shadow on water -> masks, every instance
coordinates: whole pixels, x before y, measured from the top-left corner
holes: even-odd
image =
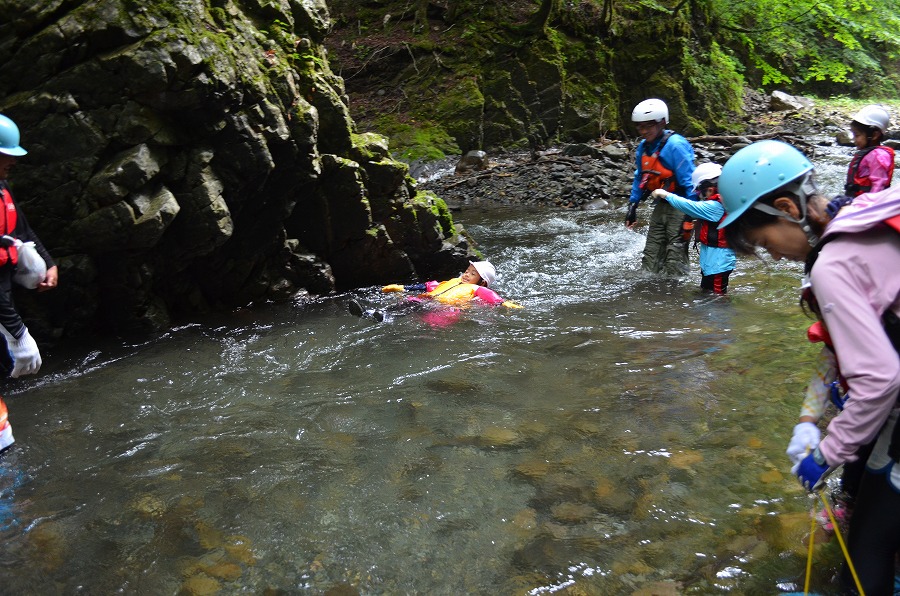
[[[802,342],[806,322],[794,305],[800,267],[746,259],[734,276],[729,300],[700,295],[698,271],[683,281],[651,277],[637,272],[644,236],[622,229],[620,212],[464,211],[458,215],[499,270],[498,292],[524,305],[522,310],[473,306],[448,325],[413,314],[382,324],[347,313],[350,296],[383,308],[399,299],[373,288],[304,304],[271,306],[182,327],[144,344],[103,346],[89,353],[49,355],[46,375],[10,386],[7,395],[18,446],[0,460],[0,530],[5,547],[0,574],[9,593],[281,591],[318,593],[541,594],[569,589],[584,593],[773,593],[802,581],[808,503],[791,477],[783,453],[815,350]]]

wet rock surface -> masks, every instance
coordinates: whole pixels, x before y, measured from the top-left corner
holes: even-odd
[[[411,174],[419,179],[419,187],[432,191],[445,200],[451,209],[497,205],[532,205],[586,210],[618,208],[627,202],[633,177],[636,151],[640,138],[623,140],[600,139],[596,141],[558,146],[542,151],[521,151],[488,156],[486,169],[457,168],[458,158],[449,158],[443,162],[412,169]],[[775,99],[758,93],[748,92],[745,102],[747,113],[745,135],[724,134],[687,137],[694,147],[697,164],[710,161],[722,164],[736,151],[755,141],[772,138],[785,141],[810,154],[823,144],[822,135],[835,139],[823,143],[846,145],[851,113],[844,111],[819,107],[809,98],[794,98],[780,92]],[[888,144],[896,144],[889,134]]]

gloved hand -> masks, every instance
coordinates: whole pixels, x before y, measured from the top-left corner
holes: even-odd
[[[630,228],[636,223],[637,219],[637,210],[638,202],[631,202],[628,209],[625,220],[626,227]]]
[[[511,301],[505,301],[500,305],[510,308],[522,308],[524,307],[520,305]]]
[[[831,471],[829,466],[818,447],[814,451],[808,454],[800,463],[796,473],[802,486],[811,492],[818,490],[821,485],[824,481],[826,474]]]
[[[818,427],[812,422],[800,422],[793,428],[793,435],[787,448],[786,453],[794,466],[800,463],[808,453],[815,449],[818,445],[821,437],[821,433]]]
[[[22,336],[18,339],[15,338],[0,324],[0,330],[6,338],[8,348],[14,362],[14,368],[10,376],[16,378],[22,375],[33,374],[38,372],[41,366],[42,362],[38,346],[26,328]]]
[[[650,195],[652,199],[657,200],[663,200],[670,193],[663,189],[655,189]]]
[[[404,292],[404,286],[399,284],[391,284],[383,287],[381,291],[385,293],[394,292]]]

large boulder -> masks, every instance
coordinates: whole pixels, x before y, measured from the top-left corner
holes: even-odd
[[[405,165],[389,160],[387,138],[357,134],[347,104],[343,81],[331,71],[322,41],[331,23],[324,0],[232,1],[211,4],[200,0],[133,1],[127,0],[7,0],[0,5],[0,111],[17,121],[28,155],[21,159],[11,182],[22,209],[61,267],[60,286],[55,292],[15,297],[36,335],[66,336],[102,328],[118,332],[166,328],[177,318],[263,299],[282,299],[304,291],[316,293],[456,272],[470,256],[469,244],[446,213],[419,198]]]

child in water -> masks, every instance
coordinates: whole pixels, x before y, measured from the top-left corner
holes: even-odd
[[[412,297],[383,311],[375,310],[365,310],[357,300],[350,300],[349,311],[356,316],[371,316],[379,321],[384,321],[388,314],[406,314],[418,309],[429,300],[452,306],[461,306],[476,298],[488,304],[499,304],[512,308],[522,308],[517,304],[505,300],[488,287],[496,281],[496,271],[493,265],[487,261],[470,262],[469,266],[459,277],[441,282],[434,281],[409,285],[391,284],[383,287],[382,292],[388,293],[410,291],[421,292],[418,296]]]
[[[894,150],[881,144],[889,125],[889,115],[885,109],[877,105],[867,105],[854,115],[850,125],[854,143],[857,149],[849,165],[845,187],[845,194],[849,197],[855,197],[861,194],[878,192],[890,187],[894,168]]]
[[[696,241],[700,246],[701,291],[722,295],[727,293],[728,281],[736,263],[735,253],[729,246],[719,225],[726,215],[716,186],[723,167],[709,161],[698,166],[692,173],[692,185],[701,201],[690,200],[661,189],[655,189],[650,196],[656,200],[666,200],[670,205],[694,219],[700,220]]]

